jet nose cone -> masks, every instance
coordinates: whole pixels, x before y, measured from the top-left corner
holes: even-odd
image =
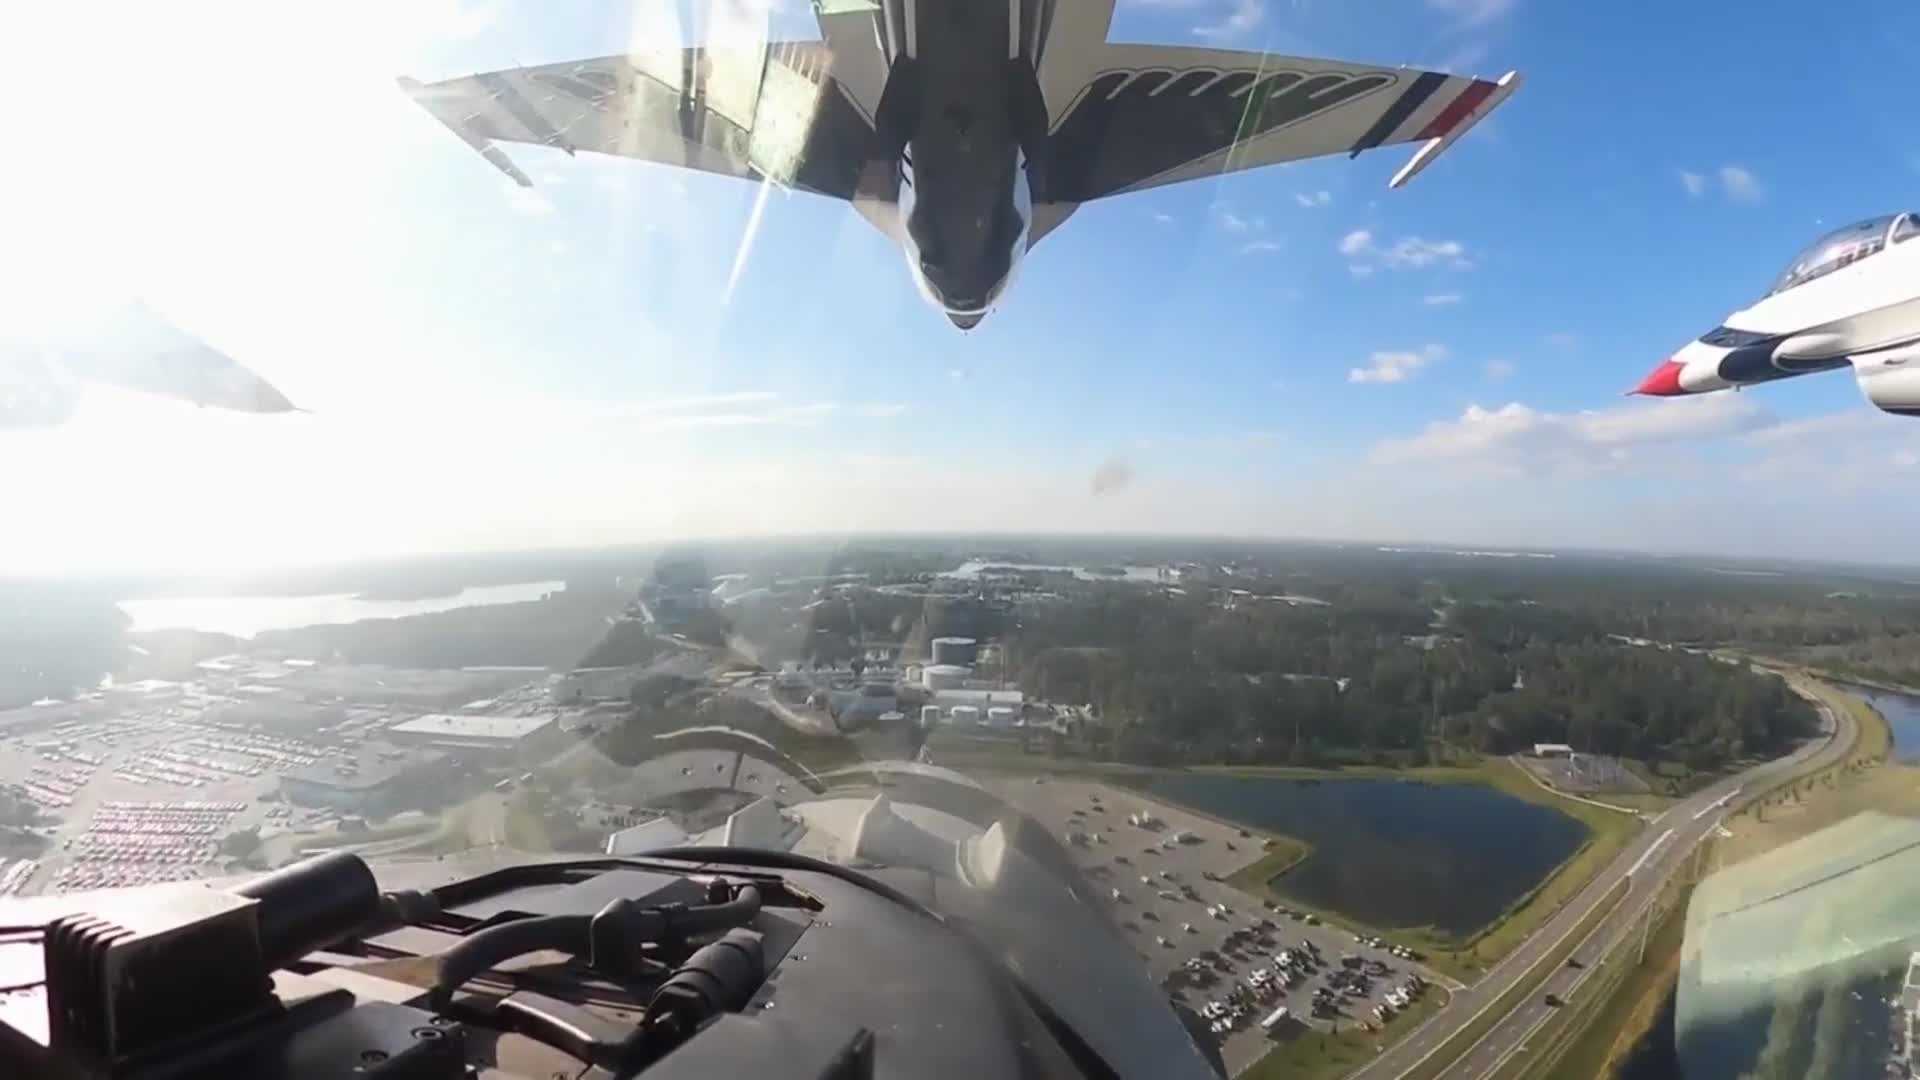
[[[1687,391],[1681,386],[1680,377],[1686,366],[1670,358],[1651,371],[1630,394],[1661,397],[1684,395]]]
[[[979,312],[948,312],[947,316],[952,324],[962,331],[971,330],[983,320],[986,314],[983,310]]]

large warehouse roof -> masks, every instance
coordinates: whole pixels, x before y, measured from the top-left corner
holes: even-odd
[[[515,715],[509,716],[429,714],[392,726],[389,731],[437,738],[518,740],[536,731],[554,721],[553,715]]]

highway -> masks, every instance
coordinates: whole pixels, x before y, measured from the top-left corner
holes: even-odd
[[[1852,716],[1815,699],[1828,734],[1809,741],[1791,754],[1715,783],[1666,810],[1627,844],[1614,860],[1568,903],[1476,983],[1454,993],[1447,1006],[1406,1037],[1349,1076],[1369,1080],[1395,1080],[1427,1059],[1458,1030],[1497,1002],[1501,995],[1536,968],[1623,879],[1629,882],[1624,899],[1577,945],[1572,955],[1581,968],[1559,964],[1544,984],[1528,995],[1440,1076],[1453,1080],[1485,1078],[1516,1054],[1527,1052],[1526,1041],[1555,1010],[1544,1003],[1546,993],[1570,1000],[1597,962],[1639,926],[1635,920],[1722,819],[1726,802],[1748,787],[1762,787],[1788,773],[1815,771],[1842,758],[1853,748]]]

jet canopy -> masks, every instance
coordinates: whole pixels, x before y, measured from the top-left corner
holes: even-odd
[[[1823,276],[1875,253],[1892,244],[1903,242],[1920,232],[1920,215],[1911,212],[1878,216],[1853,223],[1825,234],[1795,257],[1784,274],[1769,292],[1770,296]]]

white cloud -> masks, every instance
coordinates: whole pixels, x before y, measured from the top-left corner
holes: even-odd
[[[1446,56],[1435,65],[1436,69],[1445,72],[1461,72],[1476,66],[1486,57],[1488,50],[1486,43],[1476,41],[1464,43]]]
[[[1260,26],[1264,21],[1266,12],[1263,0],[1229,0],[1226,10],[1213,20],[1193,27],[1192,32],[1195,36],[1213,40],[1230,40],[1244,36]]]
[[[1458,305],[1464,298],[1462,293],[1454,291],[1429,294],[1424,296],[1422,301],[1424,305],[1433,307]]]
[[[1175,219],[1171,215],[1164,212],[1154,212],[1153,219],[1156,223],[1164,225],[1173,223]]]
[[[1231,210],[1221,210],[1219,217],[1222,227],[1232,233],[1242,233],[1264,231],[1268,222],[1263,216],[1242,216]]]
[[[1386,384],[1403,382],[1431,362],[1441,359],[1446,355],[1446,350],[1438,344],[1428,344],[1418,350],[1376,351],[1370,355],[1368,366],[1349,369],[1347,382],[1359,384]]]
[[[1458,419],[1432,423],[1417,436],[1384,440],[1375,447],[1373,461],[1386,465],[1462,459],[1513,470],[1608,466],[1628,460],[1634,447],[1737,435],[1766,427],[1772,419],[1751,395],[1717,394],[1570,413],[1545,412],[1514,401],[1493,410],[1471,404]]]
[[[1739,165],[1730,164],[1721,166],[1718,173],[1724,193],[1732,201],[1746,203],[1757,203],[1762,199],[1763,193],[1757,178],[1747,169]]]
[[[1302,208],[1312,208],[1325,207],[1331,203],[1331,193],[1325,189],[1306,193],[1295,193],[1295,200]]]
[[[1427,0],[1429,7],[1466,25],[1481,25],[1495,20],[1507,14],[1516,6],[1517,0]]]
[[[506,188],[509,208],[523,216],[536,217],[550,216],[555,210],[554,204],[542,193],[534,189],[508,184]]]
[[[1575,334],[1567,331],[1558,331],[1547,334],[1544,339],[1549,346],[1562,350],[1570,350],[1578,344],[1578,340]]]
[[[1349,265],[1349,271],[1353,277],[1362,279],[1370,277],[1374,271],[1374,267],[1369,264],[1356,263]]]
[[[1384,248],[1369,229],[1356,229],[1343,236],[1338,245],[1338,252],[1352,260],[1366,260],[1365,265],[1379,264],[1393,270],[1418,269],[1439,265],[1454,269],[1470,269],[1473,264],[1467,255],[1463,244],[1454,240],[1431,241],[1418,236],[1404,237]]]
[[[1718,167],[1711,175],[1685,170],[1678,171],[1680,183],[1689,197],[1700,198],[1707,194],[1717,179],[1720,192],[1731,202],[1750,204],[1759,203],[1764,197],[1764,191],[1756,176],[1743,165],[1728,163]]]
[[[900,416],[910,411],[911,406],[903,402],[880,402],[878,403],[864,403],[851,406],[848,411],[853,415],[864,418],[890,418]]]
[[[1276,252],[1282,248],[1280,242],[1268,239],[1260,239],[1244,243],[1239,249],[1240,254],[1245,255]]]
[[[1762,456],[1742,471],[1742,478],[1764,482],[1787,480],[1805,481],[1825,490],[1854,490],[1884,483],[1910,486],[1911,478],[1897,474],[1920,463],[1920,424],[1864,404],[1854,409],[1787,420],[1746,434],[1739,441]]]
[[[1513,375],[1516,369],[1514,364],[1508,361],[1500,359],[1494,359],[1486,362],[1484,366],[1485,375],[1489,380],[1496,381],[1503,380]]]
[[[1384,253],[1387,265],[1397,268],[1419,268],[1443,261],[1455,268],[1464,269],[1470,267],[1470,262],[1465,258],[1463,246],[1457,241],[1428,241],[1418,237],[1410,236],[1399,241]]]

